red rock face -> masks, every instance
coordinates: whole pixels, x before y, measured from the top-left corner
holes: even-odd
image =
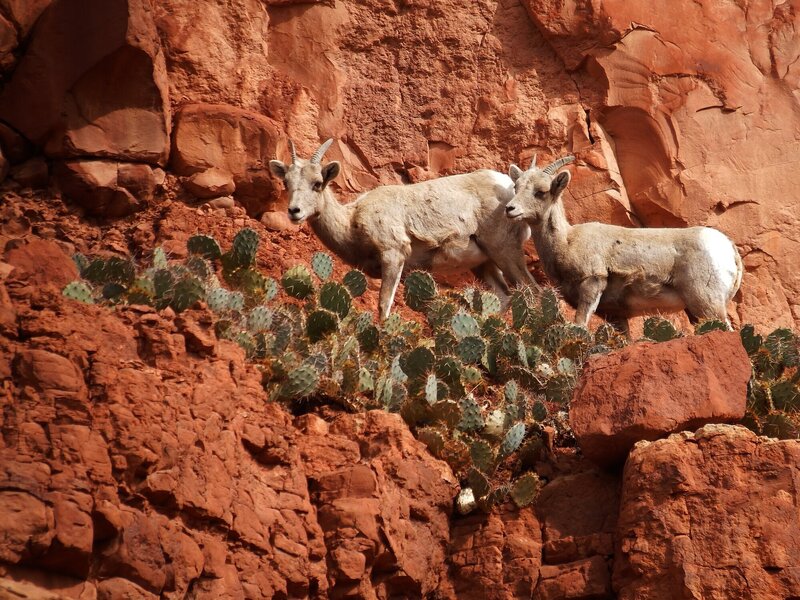
[[[13,267],[8,280],[19,330],[0,340],[0,361],[12,369],[4,397],[0,469],[0,575],[32,581],[71,597],[74,584],[105,598],[196,595],[213,598],[339,596],[356,593],[425,596],[445,583],[450,514],[457,487],[447,465],[432,458],[397,416],[381,412],[339,416],[329,425],[317,417],[300,417],[294,424],[288,413],[265,398],[259,375],[235,345],[216,341],[206,316],[188,313],[174,319],[146,311],[124,310],[119,317],[104,308],[82,306],[58,299],[58,286],[75,275],[70,259],[52,242],[35,242],[7,252],[6,261]],[[56,292],[49,297],[37,291],[36,303],[50,306],[46,311],[29,307],[34,289]],[[52,258],[45,265],[30,262],[32,252]]]
[[[797,558],[800,548],[797,481],[800,462],[800,443],[759,438],[745,428],[710,424],[694,433],[677,434],[653,443],[642,442],[635,447],[625,467],[618,527],[618,552],[614,570],[614,588],[621,600],[637,598],[660,599],[739,598],[788,598],[800,595],[800,578],[797,567]]]
[[[743,418],[745,412],[747,389],[752,367],[737,332],[713,332],[702,336],[692,336],[658,344],[638,343],[617,352],[592,358],[584,369],[570,405],[570,425],[585,456],[601,465],[608,466],[623,463],[631,447],[639,440],[654,440],[674,432],[695,428],[706,423],[735,422]]]

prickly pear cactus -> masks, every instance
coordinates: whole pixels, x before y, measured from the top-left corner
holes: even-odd
[[[90,263],[89,259],[83,254],[79,252],[72,255],[72,259],[77,268],[80,275],[83,276],[83,274],[88,267]]]
[[[424,427],[417,430],[417,438],[426,445],[431,453],[436,457],[440,457],[445,445],[445,439],[444,434],[441,430],[431,427]]]
[[[494,294],[490,292],[480,292],[481,304],[481,314],[484,318],[494,314],[500,313],[502,306],[500,299]]]
[[[238,291],[234,291],[229,293],[228,298],[228,306],[229,310],[239,312],[243,312],[245,303],[244,295]]]
[[[230,306],[229,300],[230,294],[228,290],[219,286],[208,291],[206,297],[206,301],[210,309],[215,313],[219,314],[229,310]]]
[[[68,298],[74,300],[87,304],[94,304],[93,294],[91,288],[85,283],[81,281],[74,281],[66,285],[62,292],[63,295]]]
[[[504,457],[509,456],[519,448],[526,434],[526,429],[524,424],[520,422],[511,427],[506,433],[500,448],[500,455]]]
[[[349,292],[344,285],[334,282],[327,282],[321,286],[319,294],[319,302],[321,307],[330,311],[336,314],[343,319],[347,316],[350,311],[351,305],[351,297]]]
[[[476,364],[480,363],[486,349],[486,344],[480,337],[474,336],[468,336],[461,339],[456,348],[456,352],[459,357],[466,364]]]
[[[510,494],[512,499],[518,507],[522,508],[531,504],[536,498],[541,488],[541,482],[537,474],[530,472],[523,475],[516,480],[511,487]]]
[[[320,280],[325,281],[330,278],[333,272],[333,260],[329,254],[322,252],[317,252],[312,256],[311,265],[314,272],[319,278]]]
[[[428,347],[419,347],[400,355],[399,362],[400,367],[407,376],[411,379],[420,379],[424,377],[434,368],[435,356]]]
[[[278,396],[283,399],[295,399],[310,396],[315,390],[319,382],[319,373],[313,367],[304,364],[288,372],[285,380],[279,390]]]
[[[259,236],[255,230],[248,228],[244,228],[237,233],[233,241],[232,247],[229,253],[230,259],[230,265],[234,268],[245,268],[254,264],[259,243]]]
[[[482,416],[480,407],[472,396],[468,395],[459,402],[462,413],[462,417],[458,427],[459,430],[467,432],[481,430],[484,426],[484,421]]]
[[[314,288],[310,273],[306,267],[302,265],[297,265],[287,270],[284,274],[281,280],[282,285],[287,294],[295,298],[304,299],[313,293]]]
[[[650,317],[645,320],[643,330],[644,336],[649,339],[659,342],[669,341],[682,336],[670,321],[659,317]]]
[[[176,283],[170,305],[176,312],[181,312],[191,307],[204,297],[204,289],[200,281],[195,278],[188,277],[181,280]]]
[[[414,271],[407,276],[405,280],[405,302],[412,310],[423,311],[431,300],[435,299],[436,293],[436,286],[434,281],[429,273],[422,271]]]
[[[330,311],[323,309],[318,309],[309,314],[306,323],[306,329],[309,340],[313,343],[322,340],[328,335],[338,330],[338,324],[336,316]]]
[[[344,275],[342,282],[348,289],[352,297],[358,297],[364,294],[367,289],[367,280],[365,274],[358,270],[352,270]]]
[[[472,460],[474,466],[482,472],[485,473],[490,474],[494,469],[496,458],[495,454],[490,445],[485,440],[475,440],[470,447],[470,453]]]
[[[247,318],[247,328],[252,334],[270,329],[272,322],[273,311],[265,306],[257,306],[251,310]]]
[[[451,321],[451,327],[453,332],[457,338],[462,339],[469,336],[478,337],[480,336],[480,328],[477,322],[473,316],[465,312],[461,311],[454,316]]]
[[[695,327],[695,335],[701,335],[713,331],[728,331],[728,326],[720,320],[712,319],[711,320],[707,320],[700,323]]]
[[[168,268],[168,261],[166,253],[163,247],[158,246],[153,252],[153,259],[152,263],[154,269],[164,269]]]
[[[214,260],[220,258],[222,254],[220,247],[216,240],[212,237],[207,235],[199,234],[189,238],[187,242],[187,249],[190,254],[198,255],[209,260]]]

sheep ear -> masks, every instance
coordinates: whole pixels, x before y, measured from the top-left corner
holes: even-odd
[[[340,163],[337,161],[332,161],[324,166],[322,169],[323,182],[325,186],[331,181],[339,174],[341,167]]]
[[[552,181],[550,189],[551,196],[555,198],[566,188],[570,181],[571,177],[569,172],[565,171],[566,172],[559,173]]]
[[[520,169],[516,164],[511,164],[509,168],[509,176],[512,180],[515,184],[518,179],[523,173],[522,169]]]
[[[272,174],[277,177],[283,180],[285,178],[288,168],[286,164],[278,160],[271,160],[269,163],[269,169]]]

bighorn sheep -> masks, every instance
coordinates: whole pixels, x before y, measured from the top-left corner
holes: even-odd
[[[567,221],[561,197],[570,180],[569,172],[557,173],[560,168],[574,161],[574,156],[559,159],[542,169],[536,167],[536,157],[527,172],[512,164],[508,173],[515,184],[515,197],[506,205],[506,215],[510,220],[529,222],[534,243],[546,273],[560,288],[565,299],[576,311],[575,322],[585,327],[595,311],[629,336],[628,321],[630,317],[660,311],[685,311],[692,322],[707,318],[720,319],[730,326],[725,307],[740,287],[742,276],[742,263],[735,245],[720,231],[706,227],[676,228],[628,228],[594,222],[572,225]]]
[[[508,291],[504,275],[514,284],[535,283],[524,262],[523,244],[530,236],[530,227],[524,222],[517,223],[504,219],[505,205],[513,195],[513,183],[505,174],[484,170],[408,185],[381,186],[363,194],[350,204],[341,205],[327,185],[340,173],[340,162],[321,163],[322,157],[334,140],[330,139],[321,145],[309,160],[299,159],[290,140],[292,162],[289,166],[278,160],[269,161],[270,171],[284,182],[289,195],[288,214],[293,223],[301,223],[308,219],[313,230],[327,247],[348,263],[365,271],[369,276],[382,279],[379,302],[380,318],[388,317],[403,269],[450,270],[471,270],[505,299]]]

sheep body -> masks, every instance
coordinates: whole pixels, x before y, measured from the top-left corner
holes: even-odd
[[[535,165],[525,173],[513,165],[510,173],[516,184],[516,196],[507,206],[507,217],[530,222],[534,242],[546,273],[559,287],[565,299],[576,311],[576,322],[584,326],[595,311],[627,332],[628,318],[639,315],[685,310],[692,321],[704,318],[720,319],[729,324],[726,307],[740,287],[742,275],[742,263],[734,243],[719,231],[708,227],[674,228],[628,228],[594,222],[574,225],[568,223],[560,196],[571,178],[566,171],[555,175],[556,169],[536,169]],[[559,167],[566,163],[557,161]]]
[[[461,271],[471,269],[502,297],[508,292],[505,276],[515,284],[534,283],[525,264],[522,246],[530,236],[530,227],[525,223],[511,222],[503,218],[506,203],[513,197],[513,182],[508,176],[494,171],[484,170],[407,185],[381,186],[363,194],[350,204],[341,205],[326,184],[339,173],[339,163],[335,161],[322,166],[319,161],[326,144],[308,161],[294,157],[291,165],[270,161],[271,171],[282,178],[289,192],[289,217],[297,223],[308,219],[311,227],[324,244],[346,262],[363,270],[371,277],[381,278],[380,313],[382,318],[388,316],[402,272],[413,269]]]

